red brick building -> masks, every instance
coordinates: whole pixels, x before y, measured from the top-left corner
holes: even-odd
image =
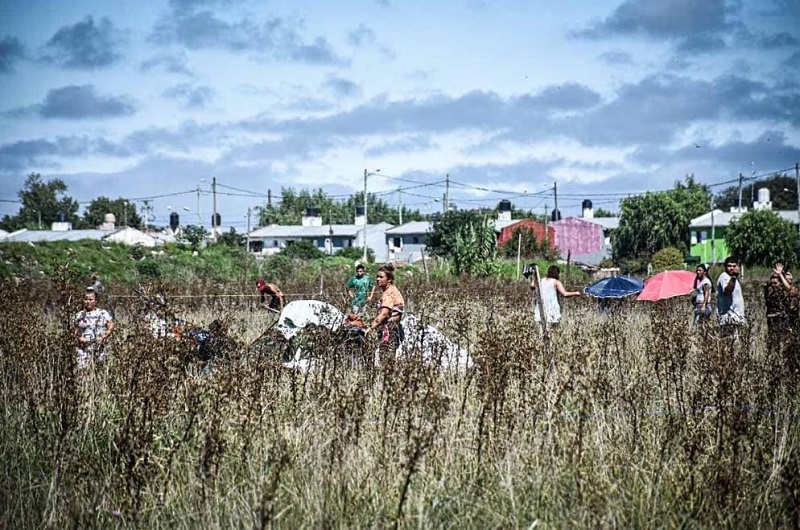
[[[531,231],[539,242],[545,240],[545,232],[547,236],[548,245],[551,250],[555,249],[555,232],[553,227],[549,225],[545,227],[544,223],[531,219],[521,219],[500,229],[497,239],[498,247],[509,241],[512,237],[514,230],[519,228]]]

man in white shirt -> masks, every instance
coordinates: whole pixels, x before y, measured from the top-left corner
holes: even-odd
[[[732,256],[727,258],[724,263],[724,271],[717,279],[717,304],[719,325],[734,343],[739,340],[739,331],[745,323],[745,305],[739,278],[740,270],[738,259]]]

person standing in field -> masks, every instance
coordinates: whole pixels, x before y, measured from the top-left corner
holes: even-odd
[[[696,277],[694,281],[694,323],[697,324],[708,321],[712,311],[711,306],[711,294],[713,290],[713,285],[708,275],[708,267],[704,264],[699,264],[696,269]]]
[[[84,298],[84,309],[76,314],[74,318],[74,334],[78,341],[77,356],[79,369],[87,368],[93,362],[103,362],[107,356],[105,345],[114,328],[114,321],[108,310],[97,308],[97,294],[91,286],[86,291]]]
[[[262,278],[258,278],[256,283],[257,289],[260,294],[260,303],[266,306],[268,310],[277,313],[282,312],[285,302],[284,296],[280,288],[276,284],[267,282]],[[266,304],[266,297],[270,295],[270,300]]]
[[[375,330],[380,330],[380,344],[379,348],[381,363],[393,359],[400,344],[403,340],[403,332],[401,324],[401,320],[404,314],[404,298],[395,284],[394,267],[390,264],[380,268],[376,276],[378,286],[382,292],[378,306],[378,313],[365,332],[368,334]]]
[[[366,274],[364,265],[359,263],[356,267],[356,274],[349,279],[346,286],[350,300],[350,306],[351,312],[357,315],[363,315],[367,305],[372,299],[375,292],[376,286],[370,277]]]
[[[582,295],[580,291],[567,291],[560,280],[560,268],[555,265],[548,267],[547,276],[539,281],[541,292],[541,301],[546,317],[546,322],[551,325],[558,326],[561,321],[561,313],[558,296],[566,298]],[[541,317],[538,304],[535,307],[534,318],[536,322],[541,322]],[[539,294],[535,292],[536,286],[535,276],[531,281],[530,288],[534,291],[534,295]]]
[[[717,282],[717,300],[718,320],[721,327],[729,327],[733,326],[738,327],[745,324],[745,306],[741,283],[739,279],[740,269],[738,259],[732,256],[725,258],[724,267],[724,272],[719,275]]]
[[[784,268],[781,263],[776,263],[769,280],[764,288],[767,325],[767,340],[768,350],[771,354],[784,355],[790,367],[794,368],[796,363],[797,331],[798,310],[800,312],[800,293],[793,283],[793,278],[790,272]]]

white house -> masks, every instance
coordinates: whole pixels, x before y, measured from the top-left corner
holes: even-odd
[[[365,239],[367,247],[373,251],[376,262],[386,262],[388,258],[388,252],[385,243],[385,232],[394,225],[387,223],[381,223],[364,225],[362,216],[356,216],[354,224],[323,224],[321,216],[315,208],[308,208],[306,214],[303,218],[300,225],[279,225],[275,224],[253,230],[249,235],[251,251],[267,255],[276,254],[289,245],[296,241],[309,241],[317,248],[326,254],[333,255],[346,248],[357,247],[363,247]]]

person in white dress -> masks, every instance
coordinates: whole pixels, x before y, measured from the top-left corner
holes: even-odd
[[[551,325],[559,325],[561,321],[561,313],[558,296],[566,298],[581,295],[581,291],[567,291],[559,279],[560,275],[560,268],[555,265],[548,267],[547,276],[540,280],[541,300],[546,317],[546,322]],[[534,316],[535,321],[540,322],[541,318],[538,303],[535,307]],[[536,290],[536,282],[534,277],[529,285],[532,290]]]
[[[77,354],[79,370],[89,367],[93,362],[103,362],[107,355],[105,344],[114,329],[114,321],[108,310],[97,308],[97,294],[91,286],[86,291],[84,299],[84,309],[76,314],[74,318],[74,332],[78,342]]]

